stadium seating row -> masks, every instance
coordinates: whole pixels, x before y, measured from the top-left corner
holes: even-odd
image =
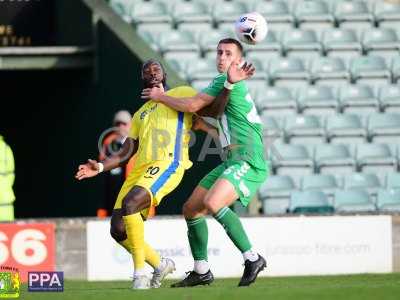
[[[400,143],[400,114],[392,113],[383,113],[379,114],[372,114],[360,117],[354,114],[336,114],[329,116],[301,115],[290,115],[282,117],[273,117],[265,114],[261,115],[261,120],[264,126],[264,136],[267,138],[281,140],[285,142],[294,144],[303,143],[309,143],[313,144],[329,142],[334,144],[347,143],[352,143],[354,144],[370,142],[377,143]]]
[[[334,199],[333,203],[330,202],[327,195],[320,191],[292,192],[289,201],[285,199],[274,200],[268,199],[262,201],[264,214],[274,214],[295,213],[299,214],[312,213],[362,213],[385,212],[400,212],[400,190],[386,190],[382,189],[378,191],[376,203],[373,200],[366,190],[356,189],[352,190],[339,190],[334,193]]]
[[[296,213],[313,212],[317,213],[326,212],[356,212],[393,211],[400,212],[400,173],[387,173],[383,185],[377,176],[373,174],[353,173],[345,176],[321,175],[309,175],[303,176],[298,184],[289,176],[271,176],[259,190],[259,198],[262,202],[263,206],[263,210],[265,214],[280,214],[288,212]]]
[[[256,68],[256,73],[252,78],[252,82],[259,84],[264,88],[265,82],[271,85],[292,87],[301,85],[318,84],[341,85],[345,83],[368,83],[376,84],[395,83],[399,81],[400,75],[400,55],[392,59],[390,64],[386,63],[385,59],[379,56],[363,56],[352,59],[348,62],[338,57],[324,57],[307,60],[295,57],[287,58],[280,58],[263,60],[254,58],[249,60]],[[216,73],[215,59],[186,59],[182,57],[178,59],[174,58],[168,60],[172,67],[177,70],[179,74],[186,78],[189,82],[211,80]],[[181,52],[175,52],[176,55]]]
[[[350,1],[346,0],[336,1],[323,1],[319,0],[297,1],[262,1],[255,0],[251,1],[194,0],[190,1],[163,0],[152,1],[110,0],[111,5],[125,20],[138,26],[152,24],[152,29],[157,24],[171,27],[176,26],[180,27],[189,24],[195,24],[209,28],[209,25],[214,25],[220,28],[230,26],[236,20],[238,15],[251,11],[256,11],[262,14],[268,21],[271,29],[288,29],[294,27],[309,28],[313,27],[322,28],[337,26],[351,28],[370,28],[377,25],[398,28],[400,23],[400,6],[386,1],[376,1],[370,5],[363,1]]]
[[[261,86],[251,87],[251,94],[254,98],[257,109],[260,114],[267,116],[277,116],[299,114],[307,115],[311,114],[320,116],[338,114],[336,113],[356,114],[361,116],[380,111],[385,112],[396,113],[400,113],[400,86],[395,84],[393,85],[380,85],[374,86],[363,84],[346,84],[337,87],[326,85],[314,85],[292,89],[285,87],[273,87]],[[349,124],[361,124],[357,116],[339,116],[338,117],[345,120],[344,122],[352,122]]]
[[[351,29],[326,29],[321,35],[317,35],[314,29],[296,29],[285,31],[269,31],[266,39],[259,44],[245,47],[245,55],[250,57],[263,59],[283,56],[309,58],[309,57],[330,56],[346,58],[357,57],[364,54],[379,55],[388,60],[393,57],[399,56],[400,42],[400,38],[395,30],[388,28],[376,28],[364,30],[359,34],[355,31]],[[180,51],[184,55],[188,57],[215,57],[215,46],[221,38],[234,37],[232,30],[205,30],[200,27],[195,27],[190,30],[165,30],[150,31],[142,30],[138,32],[154,49],[164,54],[173,51]]]
[[[393,144],[370,143],[362,144],[317,144],[313,145],[309,144],[287,144],[277,142],[267,145],[267,156],[272,163],[273,174],[284,175],[301,176],[314,173],[323,174],[347,174],[358,171],[365,172],[376,172],[377,176],[382,177],[384,172],[395,171],[399,170],[399,158],[397,145]]]
[[[327,194],[333,194],[334,190],[342,189],[346,190],[353,189],[364,189],[369,191],[371,195],[376,195],[379,189],[396,189],[400,190],[400,173],[396,172],[388,172],[380,177],[372,173],[352,173],[344,175],[315,174],[302,176],[301,178],[295,178],[289,175],[271,175],[259,191],[261,198],[274,196],[286,195],[288,191],[299,190],[303,191],[312,190],[319,190],[323,191]]]

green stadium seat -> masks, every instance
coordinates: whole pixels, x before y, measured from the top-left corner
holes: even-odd
[[[350,81],[350,74],[347,70],[345,63],[341,58],[337,57],[320,57],[312,60],[311,67],[311,71],[312,81],[316,84],[321,84],[333,86],[337,86],[342,85]]]
[[[383,57],[388,62],[392,57],[399,56],[400,44],[400,40],[395,30],[390,28],[375,28],[373,29],[365,30],[362,35],[362,44],[365,52],[369,55],[375,55]]]
[[[344,113],[365,114],[379,112],[379,102],[377,98],[374,93],[374,91],[370,85],[363,85],[361,84],[353,85],[345,85],[340,88],[339,100],[341,109]]]
[[[165,4],[161,2],[135,2],[132,6],[129,16],[130,16],[133,24],[139,29],[144,30],[146,29],[155,31],[157,28],[161,28],[172,27],[172,18],[169,14],[167,8]]]
[[[194,35],[197,42],[199,42],[200,36],[201,36],[206,32],[210,32],[215,30],[212,23],[194,23],[186,22],[184,23],[180,23],[179,27],[178,25],[178,30],[181,30],[190,32]],[[215,43],[214,48],[216,48],[216,44]]]
[[[285,117],[285,132],[286,140],[291,143],[301,143],[314,144],[321,143],[325,142],[325,134],[322,122],[320,117],[312,115],[298,115],[294,116],[289,116]]]
[[[287,86],[291,87],[298,86],[303,86],[307,85],[310,80],[310,75],[306,69],[303,61],[299,58],[281,58],[279,59],[274,59],[269,61],[268,68],[268,74],[274,85],[281,86]]]
[[[231,1],[229,2],[224,2],[221,5],[217,3],[213,5],[212,12],[214,21],[220,29],[228,29],[232,28],[233,24],[241,14],[243,14],[249,11],[247,6],[245,2],[235,1]]]
[[[382,114],[373,114],[368,117],[368,132],[370,140],[375,143],[400,143],[400,114],[390,113],[384,113]]]
[[[359,116],[352,114],[339,114],[327,117],[325,125],[326,133],[327,138],[330,143],[340,144],[341,143],[345,144],[348,143],[363,143],[367,141],[367,131],[364,126]]]
[[[380,103],[381,108],[384,112],[389,113],[400,113],[400,89],[399,85],[393,84],[391,85],[385,85],[380,87],[379,90],[379,96],[378,96]]]
[[[189,81],[200,80],[207,80],[210,82],[215,77],[216,73],[216,71],[215,60],[209,59],[196,59],[198,60],[191,61],[187,66],[186,70]]]
[[[360,213],[375,212],[376,208],[367,191],[361,190],[339,190],[335,192],[335,210],[340,213]]]
[[[142,37],[144,41],[146,41],[149,46],[154,50],[158,52],[159,51],[160,51],[158,43],[158,39],[159,33],[157,32],[144,30],[140,30],[136,32],[138,33],[140,37]]]
[[[264,113],[268,115],[280,115],[297,114],[297,104],[296,100],[294,96],[288,88],[282,87],[268,87],[265,91],[261,96],[259,95],[258,107],[261,113]]]
[[[187,79],[186,75],[186,71],[187,61],[183,60],[175,59],[168,59],[167,62],[171,67],[171,68],[177,72],[180,77],[186,80]]]
[[[269,30],[267,35],[265,39],[261,42],[255,45],[245,46],[245,51],[246,57],[251,59],[253,58],[260,59],[264,61],[280,57],[282,54],[282,47],[276,36],[276,32]]]
[[[292,14],[290,13],[288,5],[283,1],[255,1],[255,5],[254,5],[252,10],[258,12],[263,15],[266,19],[268,23],[269,29],[279,31],[284,30],[288,30],[294,27],[295,23],[295,20]]]
[[[338,23],[341,28],[349,28],[358,30],[359,29],[372,28],[374,25],[374,19],[373,15],[369,11],[366,3],[361,1],[354,1],[342,0],[340,1],[335,1],[334,6],[334,15]]]
[[[313,30],[295,30],[293,29],[288,31],[282,32],[281,36],[281,40],[285,54],[285,55],[289,57],[312,58],[319,57],[322,52],[322,47],[317,38],[317,36]]]
[[[323,192],[319,191],[303,191],[301,192],[294,192],[291,194],[289,210],[291,213],[300,214],[330,214],[334,213],[334,208],[329,202],[327,196]]]
[[[264,94],[265,90],[268,88],[267,84],[267,80],[260,79],[262,80],[256,79],[258,80],[247,80],[246,83],[247,86],[250,94],[254,101],[258,101],[259,96]]]
[[[190,2],[195,3],[202,3],[206,5],[207,7],[212,9],[214,5],[223,5],[225,2],[225,0],[190,0]],[[182,1],[187,1],[185,0],[179,0]],[[164,0],[167,1],[169,0]]]
[[[400,191],[400,172],[390,172],[386,174],[385,187],[388,189],[399,189]]]
[[[400,211],[400,190],[393,190],[395,189],[387,190],[382,189],[378,191],[377,200],[377,206],[379,211],[384,212],[395,212],[399,213]]]
[[[210,29],[212,26],[212,17],[210,13],[208,8],[205,3],[194,2],[180,2],[175,3],[171,8],[170,13],[172,15],[174,22],[179,29],[187,29],[187,24],[198,26],[196,27]]]
[[[138,2],[142,1],[147,2],[154,2],[163,3],[166,7],[169,13],[171,11],[172,7],[176,5],[177,4],[182,3],[182,0],[133,0],[135,3],[135,1]]]
[[[351,153],[349,147],[343,144],[322,144],[315,147],[314,157],[316,168],[317,173],[325,174],[329,174],[340,175],[352,173],[356,170],[356,162]]]
[[[278,119],[268,115],[259,112],[263,127],[264,144],[266,144],[266,152],[270,151],[269,147],[267,146],[271,145],[266,143],[277,141],[275,140],[279,139],[283,137],[283,131],[280,126],[280,123]],[[256,104],[257,106],[257,101]]]
[[[363,57],[356,58],[352,60],[350,66],[350,70],[352,77],[352,81],[359,83],[369,83],[373,84],[384,83],[391,83],[391,73],[388,67],[384,58],[377,56],[361,56]]]
[[[271,148],[271,155],[273,167],[275,174],[280,175],[298,176],[302,176],[314,173],[314,163],[312,157],[311,151],[304,145],[295,145],[278,143],[274,143],[273,148]]]
[[[400,5],[392,0],[393,4],[389,1],[376,1],[374,8],[374,13],[375,19],[378,23],[380,28],[381,27],[392,28],[397,30],[400,26]]]
[[[289,204],[289,200],[291,192],[296,189],[295,184],[293,180],[290,176],[270,176],[259,189],[259,198],[262,202],[263,206],[263,211],[265,215],[282,214],[286,214]]]
[[[110,3],[111,8],[127,22],[129,23],[131,22],[131,18],[130,14],[132,7],[132,5],[135,3],[131,0],[112,0],[108,3]]]
[[[322,44],[325,52],[327,56],[332,57],[338,57],[347,59],[360,56],[362,53],[362,47],[359,41],[358,41],[356,33],[350,29],[342,29],[337,28],[333,29],[329,29],[324,31],[322,35]]]
[[[357,145],[356,152],[356,157],[359,170],[363,172],[375,173],[376,174],[381,175],[382,181],[384,176],[383,173],[397,170],[397,166],[396,149],[386,144],[367,143],[369,144],[361,144]]]
[[[360,189],[368,192],[370,196],[375,196],[377,193],[378,189],[382,187],[379,179],[377,175],[373,174],[365,173],[352,173],[354,174],[349,174],[345,176],[344,177],[344,189],[347,190]]]
[[[289,205],[289,198],[273,198],[271,199],[266,199],[262,200],[262,210],[264,215],[272,216],[273,215],[282,215],[287,213]]]
[[[200,56],[200,46],[196,43],[195,38],[190,32],[173,30],[159,35],[159,47],[163,55],[166,59],[170,59],[174,58],[179,59],[187,59],[191,58],[196,59]]]
[[[252,77],[248,80],[247,79],[247,83],[253,82],[253,81],[257,80],[261,80],[263,83],[264,88],[266,88],[265,84],[268,82],[268,77],[267,72],[264,70],[263,61],[256,58],[252,59],[252,58],[245,57],[245,59],[247,63],[251,63],[255,69],[256,70]]]
[[[311,86],[303,87],[299,89],[297,99],[299,110],[302,113],[308,115],[308,114],[315,115],[329,115],[336,114],[339,106],[334,90],[328,86],[320,85],[318,86]]]
[[[330,13],[328,5],[325,2],[316,0],[310,0],[308,1],[296,1],[294,8],[294,14],[299,28],[304,29],[312,29],[316,31],[320,35],[323,30],[334,27],[334,16]]]
[[[393,78],[393,83],[395,83],[399,84],[400,82],[400,56],[399,56],[392,58],[391,69],[391,70]]]
[[[332,175],[312,174],[314,175],[307,175],[301,178],[301,189],[305,191],[308,190],[313,191],[320,191],[327,195],[330,203],[334,202],[329,200],[333,200],[333,196],[336,190],[340,188],[339,184],[336,178]]]

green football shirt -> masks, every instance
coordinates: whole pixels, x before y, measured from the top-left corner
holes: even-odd
[[[228,145],[237,145],[234,152],[257,168],[264,169],[267,167],[264,157],[263,132],[262,123],[254,104],[245,81],[240,81],[234,85],[234,87],[230,94],[228,102],[223,115],[218,119],[219,127],[220,144],[224,147]],[[224,87],[224,83],[227,78],[227,73],[221,73],[215,77],[208,87],[205,88],[202,92],[211,96],[215,97],[221,92]]]

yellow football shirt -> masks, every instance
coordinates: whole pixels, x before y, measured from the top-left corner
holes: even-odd
[[[178,112],[163,104],[149,100],[135,113],[132,120],[132,124],[129,136],[134,139],[139,141],[139,147],[137,153],[136,168],[153,161],[166,161],[177,162],[186,169],[190,168],[193,165],[189,158],[188,148],[190,137],[189,132],[192,125],[192,114],[188,113]],[[188,86],[182,86],[170,90],[166,92],[167,95],[178,98],[187,97],[191,97],[197,94],[196,90]]]

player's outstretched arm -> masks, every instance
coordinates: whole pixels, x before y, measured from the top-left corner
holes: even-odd
[[[193,97],[189,97],[177,98],[166,95],[164,91],[158,87],[151,88],[147,88],[142,91],[141,98],[145,100],[151,100],[162,103],[168,106],[177,111],[184,112],[194,113],[198,111],[204,107],[208,105],[213,101],[215,97],[202,93],[200,93]]]
[[[115,168],[119,167],[127,163],[131,157],[135,154],[138,148],[138,141],[130,138],[127,138],[124,143],[121,149],[118,153],[112,155],[103,160],[99,163],[96,160],[88,159],[88,162],[85,164],[79,165],[78,170],[75,176],[76,179],[81,180],[87,178],[93,177],[97,175],[103,171],[108,171]],[[100,164],[100,163],[102,164],[102,168]]]

